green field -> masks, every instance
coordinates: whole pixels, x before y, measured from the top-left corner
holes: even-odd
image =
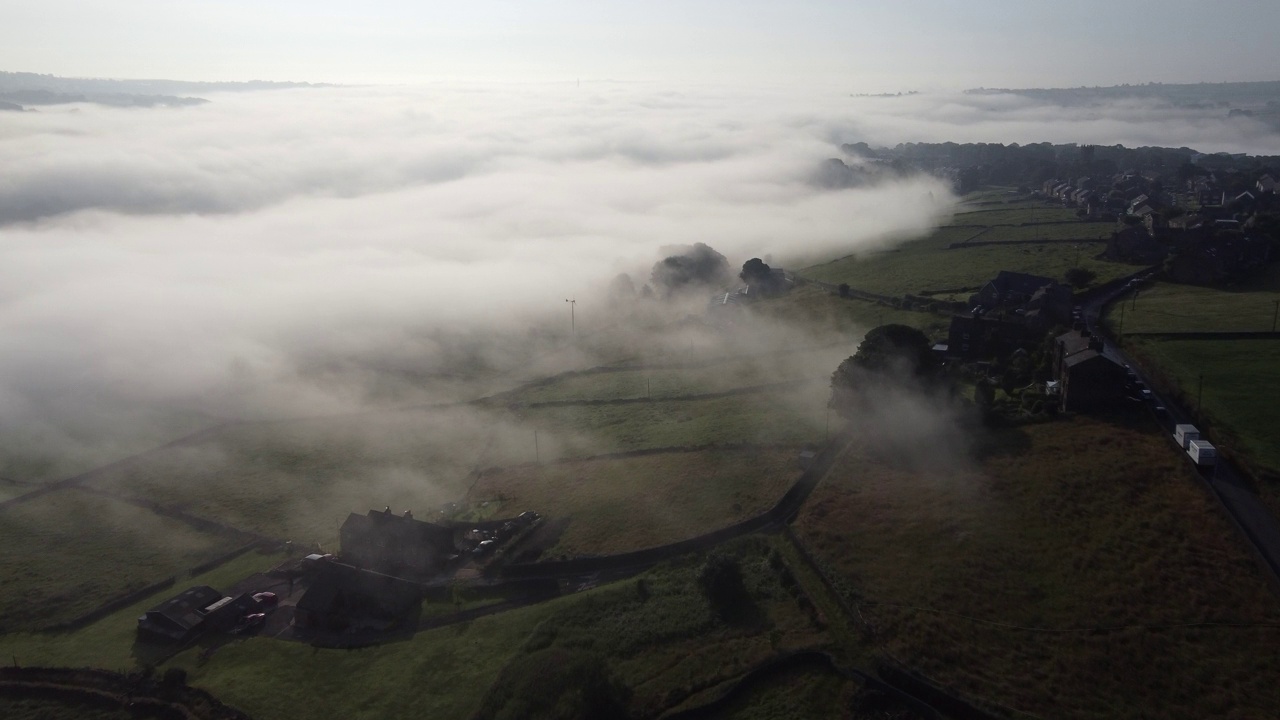
[[[132,720],[135,716],[125,709],[106,709],[90,703],[37,698],[13,699],[0,696],[0,716],[10,720]]]
[[[1201,383],[1203,408],[1215,431],[1214,441],[1239,453],[1252,464],[1270,470],[1273,475],[1280,472],[1280,376],[1280,340],[1173,340],[1149,338],[1130,338],[1125,343],[1140,359],[1144,367],[1155,367],[1193,409],[1200,399]],[[1278,485],[1272,489],[1273,494],[1280,491]]]
[[[20,664],[30,666],[94,667],[120,671],[155,662],[161,651],[154,647],[136,642],[137,617],[147,610],[188,587],[204,584],[223,591],[249,575],[269,569],[283,559],[283,554],[265,555],[250,551],[217,568],[197,577],[188,577],[181,572],[173,588],[163,590],[82,629],[70,632],[46,633],[20,633],[0,635],[0,653],[11,659],[16,657]]]
[[[1272,265],[1256,276],[1224,289],[1159,282],[1108,306],[1105,321],[1114,334],[1123,328],[1125,347],[1136,355],[1144,366],[1180,394],[1185,404],[1196,407],[1201,379],[1203,375],[1203,407],[1215,430],[1215,439],[1243,457],[1248,462],[1275,475],[1280,471],[1280,448],[1274,440],[1280,432],[1280,340],[1180,339],[1168,337],[1132,337],[1130,333],[1229,332],[1271,332],[1280,300],[1280,266]],[[1273,487],[1269,494],[1280,494],[1280,487]]]
[[[4,578],[0,601],[0,628],[10,631],[35,629],[66,621],[93,609],[112,598],[156,582],[234,547],[231,540],[201,532],[184,524],[122,502],[73,490],[63,490],[0,509],[0,577]]]
[[[557,407],[529,407],[519,410],[520,421],[527,429],[525,461],[534,459],[534,429],[538,432],[538,450],[542,460],[584,456],[652,448],[701,446],[714,443],[801,444],[822,442],[830,381],[824,378],[794,389],[691,401],[659,401],[631,404]]]
[[[998,242],[1044,240],[1098,240],[1104,243],[1116,229],[1113,223],[1077,223],[1067,224],[1046,224],[1011,226],[995,226],[971,239],[976,242]],[[1105,246],[1083,243],[1080,249],[1080,257],[1099,254]],[[1069,246],[1073,253],[1073,261],[1075,249]]]
[[[105,473],[94,485],[172,505],[237,527],[304,544],[330,545],[349,512],[384,506],[425,510],[458,499],[465,491],[468,476],[476,467],[522,461],[524,434],[516,431],[504,412],[463,408],[394,412],[275,423],[250,423],[228,427],[193,444],[161,450],[125,471]]]
[[[972,288],[974,292],[1002,270],[1023,272],[1059,280],[1069,268],[1077,266],[1096,272],[1098,284],[1133,273],[1133,266],[1100,261],[1093,258],[1104,249],[1104,243],[1088,243],[1078,254],[1074,244],[987,245],[951,250],[946,249],[955,234],[942,232],[888,250],[843,258],[799,271],[802,276],[833,283],[847,283],[858,290],[894,296],[960,288]]]
[[[846,717],[857,690],[855,683],[832,672],[820,672],[812,670],[796,669],[783,672],[755,685],[738,697],[726,704],[722,711],[712,716],[721,720],[785,720],[804,718],[833,718]],[[869,712],[867,717],[877,717]]]
[[[549,401],[614,399],[623,398],[652,398],[659,399],[718,392],[741,388],[798,380],[826,378],[851,351],[846,348],[797,349],[737,358],[730,358],[703,366],[675,369],[613,370],[605,372],[587,372],[556,376],[549,381],[532,384],[501,396],[502,401],[532,403]]]
[[[938,453],[926,458],[884,451],[875,439],[842,459],[803,509],[797,531],[834,572],[869,623],[876,652],[889,655],[963,694],[1037,717],[1136,718],[1265,717],[1280,706],[1280,687],[1271,681],[1280,670],[1280,626],[1280,609],[1242,540],[1151,421],[1117,417],[1105,419],[1074,418],[975,436],[971,452]],[[1243,626],[1185,626],[1209,621]],[[1099,626],[1125,626],[1121,630],[1092,631]]]
[[[1280,265],[1268,266],[1266,273],[1231,290],[1161,282],[1139,290],[1136,300],[1130,294],[1124,308],[1123,329],[1125,333],[1146,332],[1212,332],[1223,331],[1244,332],[1271,331],[1280,295]],[[1118,330],[1120,323],[1120,302],[1108,307],[1106,319],[1109,326]]]
[[[643,594],[633,579],[541,604],[417,634],[408,640],[360,650],[321,650],[302,644],[255,637],[223,646],[205,661],[196,648],[179,654],[170,665],[188,669],[191,683],[214,693],[219,699],[264,720],[325,717],[360,718],[411,717],[472,718],[486,698],[496,697],[494,684],[504,677],[517,684],[531,672],[525,665],[541,666],[554,680],[571,684],[574,679],[554,677],[556,663],[539,663],[543,659],[604,656],[609,671],[630,687],[632,713],[646,716],[732,678],[779,650],[824,646],[826,640],[783,588],[761,554],[768,548],[758,540],[737,545],[748,586],[759,614],[750,625],[732,624],[715,618],[694,582],[698,561],[659,567],[645,574]],[[545,681],[521,695],[526,700],[553,687]]]
[[[470,494],[471,501],[500,498],[509,516],[529,509],[571,519],[567,529],[550,555],[594,555],[629,551],[686,539],[759,514],[775,503],[800,474],[796,461],[799,448],[781,448],[668,453],[620,459],[583,461],[536,466],[523,466],[482,474]]]
[[[946,316],[922,311],[906,310],[854,298],[841,298],[836,294],[812,284],[797,288],[783,296],[766,300],[751,306],[751,312],[755,315],[796,326],[810,328],[820,338],[837,338],[842,343],[835,354],[851,355],[867,330],[883,324],[896,323],[918,328],[934,338],[945,335],[950,320]],[[828,371],[828,375],[838,365],[838,361]]]
[[[1075,210],[1033,201],[1028,203],[1020,203],[1012,207],[1007,205],[985,206],[966,209],[974,206],[967,204],[961,204],[961,211],[956,213],[949,224],[956,225],[1020,225],[1026,223],[1079,222]]]

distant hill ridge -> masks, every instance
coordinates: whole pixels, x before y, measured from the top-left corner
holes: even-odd
[[[1280,80],[1272,81],[1171,84],[1167,83],[1128,84],[1108,86],[1057,88],[1031,88],[1019,89],[997,88],[981,88],[966,90],[965,94],[1013,94],[1068,104],[1129,98],[1156,99],[1183,106],[1253,106],[1280,105]]]
[[[10,110],[33,106],[86,102],[118,107],[172,107],[203,104],[209,101],[203,98],[186,96],[187,93],[234,92],[300,88],[333,87],[329,84],[298,82],[249,81],[245,82],[212,82],[147,79],[70,78],[25,72],[0,72],[0,107]]]

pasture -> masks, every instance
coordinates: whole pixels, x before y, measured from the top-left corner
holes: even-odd
[[[118,596],[159,581],[235,547],[231,539],[199,531],[183,523],[119,501],[74,490],[62,490],[0,509],[0,603],[0,632],[39,629],[77,617]]]
[[[1123,331],[1128,333],[1213,332],[1271,332],[1276,316],[1277,304],[1280,300],[1280,266],[1270,265],[1260,275],[1234,287],[1225,289],[1161,282],[1140,289],[1135,300],[1131,293],[1124,308]],[[1121,309],[1118,301],[1107,308],[1106,323],[1114,330],[1119,330]]]
[[[1280,472],[1280,448],[1275,441],[1280,434],[1280,339],[1226,340],[1192,339],[1126,338],[1126,347],[1136,355],[1144,367],[1156,367],[1162,377],[1192,410],[1202,401],[1202,409],[1214,427],[1214,440],[1240,454],[1252,464],[1276,474]],[[1270,487],[1270,495],[1280,494],[1280,486]]]
[[[1098,284],[1133,273],[1131,266],[1097,260],[1094,256],[1106,249],[1104,243],[1086,243],[1078,250],[1075,243],[1000,244],[948,249],[950,242],[956,242],[954,233],[937,233],[921,239],[907,242],[895,248],[859,255],[849,256],[799,271],[802,276],[833,283],[847,283],[858,290],[894,296],[961,289],[973,293],[1002,270],[1028,273],[1061,280],[1068,269],[1078,266],[1096,272]]]
[[[599,555],[630,551],[686,539],[755,516],[772,506],[798,477],[797,447],[724,449],[678,452],[614,459],[572,461],[538,466],[526,465],[483,472],[468,496],[472,502],[499,499],[508,515],[528,509],[569,519],[568,527],[549,555]]]
[[[20,632],[0,635],[0,653],[26,666],[96,667],[112,670],[128,670],[155,661],[160,651],[156,647],[136,642],[137,617],[164,600],[191,586],[205,585],[224,590],[248,575],[266,570],[283,559],[283,555],[249,552],[199,576],[189,578],[185,572],[179,572],[176,583],[172,588],[160,591],[79,630],[51,633]]]

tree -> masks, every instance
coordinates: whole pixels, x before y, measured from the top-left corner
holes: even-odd
[[[692,246],[681,246],[673,249],[679,251],[654,264],[651,273],[651,282],[655,289],[660,290],[666,296],[688,289],[703,289],[707,287],[724,283],[731,279],[730,268],[726,258],[704,243],[697,243]]]
[[[1076,288],[1082,288],[1092,283],[1096,277],[1096,273],[1090,270],[1080,267],[1076,267],[1067,270],[1064,274],[1064,279],[1072,286]]]
[[[741,569],[736,559],[724,553],[713,553],[700,569],[697,580],[700,588],[714,611],[723,617],[730,617],[736,615],[740,609],[749,599]]]
[[[830,406],[845,417],[851,417],[857,408],[861,386],[886,380],[894,382],[930,382],[936,374],[939,365],[928,338],[918,329],[898,324],[891,324],[878,327],[867,333],[854,355],[842,362],[833,375]]]
[[[848,283],[840,283],[837,289],[840,298],[849,298],[851,289]]]
[[[909,326],[898,324],[887,324],[875,328],[867,333],[854,355],[850,359],[858,366],[871,371],[905,371],[909,374],[917,376],[929,375],[937,368],[937,361],[932,351],[929,339],[922,331]]]

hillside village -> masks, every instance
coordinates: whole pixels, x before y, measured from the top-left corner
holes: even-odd
[[[787,270],[755,257],[738,268],[704,244],[660,260],[644,287],[619,277],[610,300],[618,318],[635,318],[684,293],[693,309],[656,333],[685,333],[653,357],[555,374],[464,404],[483,421],[449,408],[416,409],[374,428],[381,452],[399,452],[428,473],[459,444],[477,451],[437,481],[447,495],[423,495],[384,485],[347,493],[372,459],[338,454],[322,419],[269,439],[291,463],[283,471],[255,429],[220,428],[54,489],[162,515],[211,540],[211,558],[139,590],[98,578],[101,598],[83,593],[76,612],[52,598],[44,611],[66,627],[55,651],[10,631],[17,665],[78,655],[92,633],[112,633],[105,661],[137,668],[114,682],[142,683],[158,667],[263,713],[281,690],[280,673],[376,672],[431,688],[432,701],[456,715],[481,706],[463,687],[500,698],[534,666],[607,668],[608,679],[582,673],[559,684],[587,683],[640,718],[677,711],[717,713],[747,678],[794,678],[803,688],[832,687],[829,707],[885,707],[900,717],[1002,717],[1000,706],[1016,704],[1045,714],[1062,701],[1051,688],[1071,686],[1076,708],[1161,706],[1167,667],[1128,678],[1095,676],[1113,650],[1058,631],[1082,626],[1130,654],[1134,643],[1160,642],[1169,656],[1220,674],[1224,663],[1257,656],[1268,637],[1133,631],[1119,637],[1107,628],[1227,616],[1266,625],[1277,615],[1265,579],[1277,560],[1264,540],[1279,508],[1258,457],[1233,439],[1234,416],[1208,413],[1168,366],[1150,360],[1142,324],[1187,288],[1247,304],[1276,267],[1274,173],[1258,173],[1249,191],[1237,189],[1259,160],[1149,150],[1156,164],[1118,172],[1063,172],[1120,151],[1051,148],[1059,164],[1039,167],[1041,182],[985,187],[965,197],[952,223],[898,248]],[[945,382],[904,452],[891,417],[846,425],[832,411],[832,373],[869,328],[897,325],[918,331]],[[972,151],[987,159],[1010,151],[956,146],[935,157],[924,147],[874,152],[885,168],[928,165]],[[379,689],[290,697],[301,713],[395,696]],[[1102,532],[1099,543],[1148,548],[1168,562],[1163,570],[1131,567],[1132,553],[1096,553],[1077,539]],[[944,657],[963,652],[993,677],[1022,677],[1011,662],[1035,665],[1038,680],[981,684]],[[1052,630],[1053,640],[1010,638],[966,617]],[[1249,311],[1249,341],[1275,343],[1272,315]],[[986,162],[932,169],[953,180],[994,174]],[[187,460],[192,449],[243,463],[202,467]],[[778,331],[790,326],[822,340],[808,345]],[[607,335],[571,332],[566,342],[592,343]],[[1061,582],[1070,589],[1037,595],[1025,589]],[[1276,390],[1264,377],[1250,391],[1264,399]],[[137,563],[130,569],[157,574],[169,566]],[[303,486],[307,500],[275,510]],[[1197,327],[1198,347],[1222,341]],[[937,458],[920,457],[918,442],[937,448]],[[946,598],[950,614],[932,612],[937,596]],[[733,661],[698,663],[704,651]],[[486,429],[518,427],[509,439]],[[337,435],[358,431],[336,419]],[[1249,679],[1254,697],[1271,691]]]

